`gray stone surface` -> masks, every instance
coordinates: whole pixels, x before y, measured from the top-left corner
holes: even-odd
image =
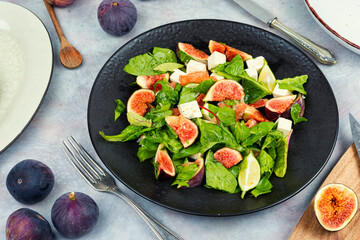
[[[189,0],[185,1],[175,0],[134,0],[138,13],[138,20],[135,27],[128,35],[121,37],[110,36],[101,29],[97,20],[97,10],[100,0],[79,0],[71,7],[55,10],[67,38],[83,55],[84,61],[82,66],[75,70],[66,70],[58,61],[60,44],[53,25],[42,1],[13,0],[9,1],[28,8],[42,20],[50,33],[55,53],[54,69],[50,87],[38,112],[29,126],[13,145],[0,155],[0,237],[4,240],[6,219],[14,211],[25,206],[15,201],[6,190],[5,181],[8,171],[18,162],[29,157],[43,161],[54,171],[56,179],[55,187],[50,195],[41,203],[29,206],[50,220],[50,210],[54,200],[66,191],[82,191],[93,197],[100,207],[100,219],[94,230],[82,239],[155,239],[155,237],[145,224],[127,204],[115,196],[96,192],[87,185],[65,158],[59,147],[60,140],[69,135],[75,135],[94,156],[87,129],[87,103],[90,91],[97,74],[105,62],[118,48],[137,35],[152,28],[171,22],[189,19],[226,19],[250,24],[278,33],[270,29],[229,0]],[[218,218],[192,216],[166,209],[141,198],[118,182],[118,186],[137,203],[162,222],[186,239],[287,239],[291,233],[318,188],[341,156],[350,145],[352,141],[348,119],[349,111],[360,120],[359,92],[360,56],[344,48],[324,32],[314,21],[308,12],[303,1],[273,0],[275,1],[257,0],[278,17],[282,22],[296,31],[332,50],[338,59],[338,64],[330,67],[318,64],[332,86],[338,104],[340,119],[340,128],[336,147],[328,163],[317,178],[307,187],[297,195],[281,204],[263,211],[242,216]],[[56,232],[57,239],[64,239]]]

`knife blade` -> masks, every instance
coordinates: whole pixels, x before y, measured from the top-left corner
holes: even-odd
[[[357,152],[360,158],[360,124],[354,117],[351,113],[349,113],[349,117],[351,129],[352,134],[354,143],[356,147],[357,151]]]
[[[331,65],[338,63],[336,59],[332,52],[325,48],[317,44],[295,32],[286,26],[281,23],[277,18],[277,17],[266,10],[258,4],[250,0],[232,0],[252,15],[259,19],[269,26],[278,30],[284,34],[314,57],[321,63]]]

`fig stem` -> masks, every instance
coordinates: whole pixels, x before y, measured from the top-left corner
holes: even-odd
[[[216,114],[214,113],[208,109],[204,107],[199,105],[199,107],[207,111],[213,115],[214,115],[217,121],[217,124],[220,125],[220,121]]]
[[[71,200],[75,200],[76,199],[74,191],[73,193],[72,191],[69,195],[69,199]]]

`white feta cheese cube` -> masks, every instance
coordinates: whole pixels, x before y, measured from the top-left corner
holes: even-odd
[[[216,80],[220,80],[224,79],[224,77],[219,75],[215,73],[213,73],[209,76],[212,77],[216,78]]]
[[[201,112],[198,104],[196,100],[193,101],[181,104],[178,105],[178,107],[180,114],[187,118],[191,119],[193,118],[202,117],[202,113]]]
[[[281,131],[283,133],[284,137],[287,137],[291,131],[292,127],[292,121],[288,119],[280,117],[279,117],[277,121],[275,122],[279,125],[277,125],[277,130]]]
[[[210,70],[220,64],[222,64],[226,63],[226,58],[225,54],[219,53],[221,52],[214,51],[208,58],[208,69]]]
[[[179,78],[180,75],[186,75],[186,73],[178,69],[176,69],[170,76],[170,80],[174,82],[180,83]]]
[[[272,93],[274,97],[281,97],[290,95],[293,93],[289,90],[285,89],[280,89],[278,84],[277,83]]]
[[[188,73],[200,71],[207,71],[206,64],[198,62],[194,60],[190,60],[186,66],[186,73]]]
[[[258,71],[257,73],[256,69],[251,68],[251,69],[249,68],[247,69],[245,69],[245,70],[250,77],[256,79],[254,80],[258,80]]]
[[[258,73],[261,70],[264,65],[265,59],[263,56],[261,56],[251,59],[247,60],[246,63],[249,69],[255,69]]]

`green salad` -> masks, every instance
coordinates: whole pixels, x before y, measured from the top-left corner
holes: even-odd
[[[172,186],[179,189],[203,186],[233,194],[241,194],[242,199],[248,192],[255,197],[272,192],[271,178],[276,177],[282,178],[286,175],[288,147],[293,125],[307,120],[304,116],[306,92],[303,85],[307,82],[307,75],[293,76],[281,80],[276,79],[265,58],[261,56],[255,58],[248,54],[223,43],[210,40],[209,45],[210,55],[187,43],[178,43],[176,53],[171,49],[156,47],[150,52],[131,58],[123,70],[131,75],[136,76],[136,82],[140,88],[133,93],[129,99],[115,99],[114,120],[126,116],[130,124],[117,135],[100,134],[106,141],[115,142],[137,141],[139,145],[137,155],[140,161],[151,161],[154,166],[155,178],[160,181],[165,178],[173,178]]]

